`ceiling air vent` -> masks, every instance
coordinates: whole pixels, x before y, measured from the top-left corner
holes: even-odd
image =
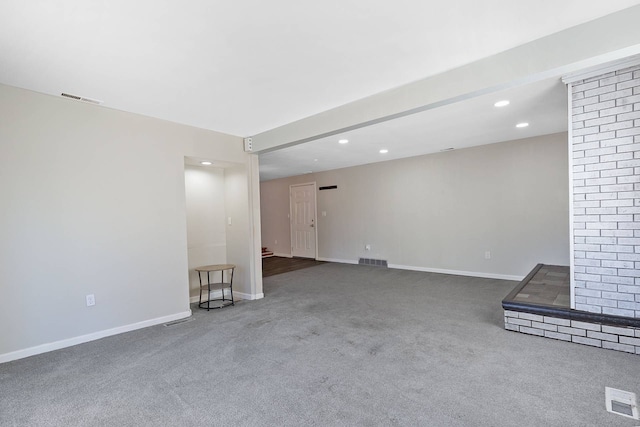
[[[103,103],[103,101],[93,99],[75,95],[70,94],[66,93],[61,93],[61,96],[77,100],[94,104],[99,105]]]

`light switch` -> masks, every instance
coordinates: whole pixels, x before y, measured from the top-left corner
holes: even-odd
[[[232,217],[228,217],[228,225],[231,226],[232,224]]]
[[[326,211],[322,211],[322,216],[325,217],[326,217],[327,213]]]

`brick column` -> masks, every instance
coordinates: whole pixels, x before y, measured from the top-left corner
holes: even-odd
[[[569,83],[570,98],[573,198],[573,286],[575,309],[592,312],[630,317],[640,317],[640,65],[637,65]]]

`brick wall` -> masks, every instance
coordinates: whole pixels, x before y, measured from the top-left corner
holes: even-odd
[[[529,313],[504,310],[505,328],[508,330],[586,345],[631,353],[640,355],[640,329],[629,327],[620,327],[603,325],[596,323],[585,322]]]
[[[572,98],[571,106],[572,132],[574,251],[574,286],[575,308],[579,310],[630,317],[640,317],[640,66],[635,66],[572,83],[570,87]]]

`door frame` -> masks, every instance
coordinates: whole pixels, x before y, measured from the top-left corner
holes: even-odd
[[[293,257],[294,236],[293,229],[293,212],[292,195],[292,191],[293,187],[297,187],[304,186],[313,185],[314,210],[315,224],[314,228],[315,238],[315,255],[314,259],[318,261],[318,221],[317,208],[318,210],[317,201],[317,188],[316,181],[304,183],[297,184],[293,184],[289,185],[289,220],[290,224],[289,225],[290,239],[291,257]]]

